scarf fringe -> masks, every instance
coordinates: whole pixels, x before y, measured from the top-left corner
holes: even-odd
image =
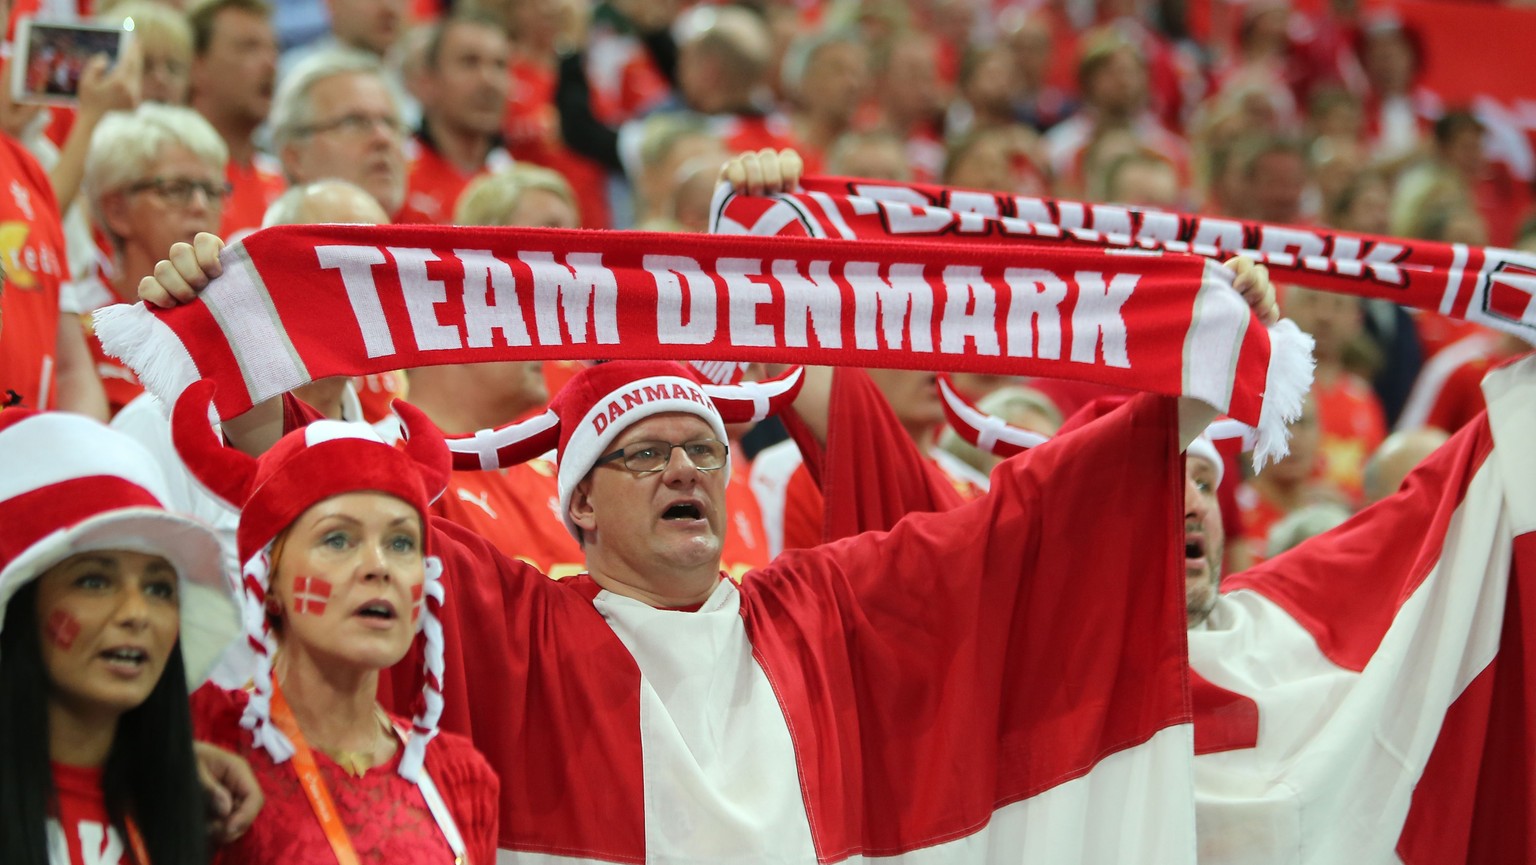
[[[1252,459],[1255,472],[1261,471],[1265,465],[1283,458],[1288,453],[1289,425],[1301,416],[1305,398],[1313,383],[1315,364],[1313,354],[1314,340],[1289,319],[1283,319],[1268,329],[1271,353],[1267,373],[1259,424],[1256,428]]]
[[[94,330],[106,354],[122,361],[134,370],[143,386],[171,406],[185,388],[202,377],[190,354],[174,330],[158,319],[144,303],[116,304],[96,310],[92,316]]]

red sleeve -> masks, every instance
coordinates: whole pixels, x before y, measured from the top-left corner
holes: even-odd
[[[823,517],[824,501],[808,466],[802,462],[791,475],[785,490],[783,513],[783,530],[782,549],[786,550],[813,547],[823,542]]]
[[[783,549],[803,548],[873,530],[887,530],[908,513],[949,510],[965,502],[952,483],[920,453],[871,378],[860,369],[839,368],[834,371],[828,410],[827,444],[820,448],[802,423],[786,423],[807,461],[792,476],[786,492]],[[823,501],[837,502],[836,508],[825,509]],[[806,488],[813,477],[819,490]]]
[[[1479,415],[1486,407],[1481,387],[1482,379],[1491,365],[1485,361],[1465,364],[1458,368],[1448,377],[1427,417],[1426,425],[1436,427],[1453,434]]]
[[[432,742],[427,752],[428,770],[452,812],[465,844],[469,862],[473,865],[490,865],[497,860],[499,779],[487,761],[464,736],[443,732]]]
[[[867,531],[888,529],[909,512],[946,511],[962,505],[964,500],[951,483],[918,450],[874,382],[863,370],[840,368],[834,372],[828,427],[828,439],[821,481],[823,498],[838,505],[825,511],[824,540],[834,540]]]
[[[245,743],[240,721],[249,697],[245,691],[225,689],[209,681],[190,694],[190,705],[195,739],[235,752],[241,751]]]

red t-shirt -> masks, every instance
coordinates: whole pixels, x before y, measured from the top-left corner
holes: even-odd
[[[70,766],[54,762],[51,768],[57,800],[57,812],[48,820],[49,847],[53,847],[61,836],[67,849],[69,865],[129,865],[134,862],[132,851],[123,834],[111,825],[101,789],[102,769]]]
[[[249,733],[240,727],[240,719],[250,695],[243,691],[228,691],[207,683],[190,698],[196,738],[236,752],[248,760],[265,795],[265,805],[250,830],[238,840],[219,849],[215,861],[223,865],[234,863],[282,863],[286,865],[334,865],[336,859],[291,762],[275,764],[265,750],[252,747]],[[398,765],[404,749],[399,747],[391,760],[354,778],[317,748],[313,751],[317,765],[361,863],[452,863],[453,855],[418,786],[399,776]],[[479,865],[495,862],[499,783],[496,774],[465,737],[441,731],[427,749],[426,769],[444,799],[465,842],[470,862]]]
[[[240,166],[232,159],[226,165],[226,179],[231,187],[231,194],[223,208],[220,231],[226,242],[233,242],[245,234],[260,229],[267,208],[282,195],[287,186],[279,168],[266,156],[260,155],[249,164]]]
[[[0,292],[0,403],[8,389],[17,393],[26,407],[42,409],[53,407],[54,383],[61,283],[67,271],[64,240],[57,204],[48,178],[36,161],[17,141],[0,133],[0,219],[0,268],[4,273],[4,285]]]
[[[1286,515],[1285,511],[1262,495],[1256,488],[1243,484],[1238,489],[1237,500],[1242,516],[1243,533],[1240,541],[1248,550],[1248,566],[1256,565],[1268,559],[1268,536],[1273,526]]]
[[[1359,505],[1363,495],[1363,464],[1381,443],[1386,434],[1384,415],[1379,402],[1367,383],[1355,375],[1346,373],[1338,376],[1331,384],[1314,383],[1313,393],[1316,400],[1320,430],[1319,465],[1315,477],[1339,492],[1350,502]]]
[[[558,171],[570,184],[575,196],[582,228],[609,228],[613,224],[607,196],[607,173],[602,165],[568,150],[560,138],[558,116],[553,100],[557,80],[555,70],[525,61],[513,63],[510,72],[512,80],[503,131],[506,146],[514,158]]]
[[[550,577],[559,578],[585,572],[585,556],[580,546],[565,526],[559,512],[559,496],[555,463],[542,459],[536,459],[507,469],[496,471],[457,471],[452,474],[447,490],[431,507],[432,513],[476,532],[507,556],[528,562]]]
[[[467,174],[443,157],[441,153],[418,136],[411,141],[411,158],[404,209],[411,213],[411,223],[452,224],[458,198],[470,182],[482,175],[499,170],[512,164],[512,158],[504,149],[497,147],[492,149],[480,169]]]
[[[767,536],[760,507],[750,485],[750,465],[742,454],[739,442],[731,442],[732,469],[726,488],[726,506],[727,524],[722,546],[722,570],[738,581],[749,571],[766,565],[770,559]]]
[[[366,422],[372,424],[392,415],[391,403],[396,399],[406,399],[408,391],[408,380],[403,370],[353,377],[353,384]]]

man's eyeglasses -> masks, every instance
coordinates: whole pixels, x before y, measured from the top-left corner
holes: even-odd
[[[720,470],[725,464],[728,454],[728,445],[716,439],[702,439],[678,444],[662,441],[647,441],[635,442],[603,456],[596,461],[595,467],[621,460],[624,468],[637,475],[663,471],[669,463],[673,449],[681,449],[688,460],[695,468],[704,471]]]
[[[168,203],[177,206],[185,206],[191,202],[194,194],[201,191],[208,204],[220,207],[232,192],[229,183],[195,180],[184,178],[170,178],[156,177],[130,185],[126,191],[131,194],[151,191]]]
[[[307,136],[335,132],[348,136],[361,138],[370,134],[376,129],[382,128],[389,134],[403,137],[407,131],[405,124],[395,117],[391,117],[362,114],[347,114],[329,121],[301,126],[296,129],[300,135]]]

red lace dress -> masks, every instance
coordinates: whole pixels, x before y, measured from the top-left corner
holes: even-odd
[[[228,691],[208,683],[191,695],[195,737],[239,753],[250,762],[267,800],[252,829],[235,842],[220,849],[215,861],[224,865],[236,863],[282,863],[286,865],[335,865],[335,856],[310,805],[291,762],[275,765],[265,751],[252,747],[249,734],[238,724],[249,696],[243,691]],[[353,778],[321,751],[314,752],[316,762],[361,863],[453,863],[453,855],[417,786],[397,774],[402,748],[397,750],[394,759]],[[496,851],[499,780],[486,761],[464,737],[442,731],[427,749],[426,768],[456,821],[471,865],[493,865]]]

